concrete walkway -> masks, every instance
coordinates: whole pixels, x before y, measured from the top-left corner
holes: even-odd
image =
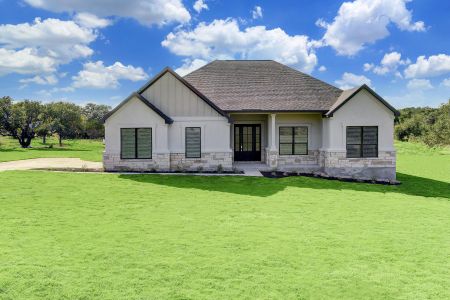
[[[267,165],[263,164],[264,163],[250,162],[237,162],[233,164],[235,168],[244,172],[244,176],[258,177],[262,177],[263,175],[259,171],[264,170],[268,169]]]
[[[48,169],[60,170],[69,169],[82,169],[92,171],[101,171],[103,167],[102,162],[96,162],[84,161],[78,158],[35,158],[37,159],[32,159],[4,162],[0,162],[0,171],[19,170]],[[222,176],[226,175],[239,176],[243,176],[262,177],[260,170],[268,169],[266,165],[259,163],[238,163],[234,166],[245,173],[243,174],[230,174],[194,173],[185,174],[181,173],[160,173],[166,175],[187,175],[210,176]]]
[[[84,161],[78,158],[37,158],[35,159],[31,159],[14,161],[6,162],[0,162],[0,171],[17,170],[47,169],[80,169],[99,170],[103,167],[101,162],[96,162]]]

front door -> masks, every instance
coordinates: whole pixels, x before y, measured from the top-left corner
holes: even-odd
[[[261,124],[252,124],[246,125],[240,124],[236,124],[234,128],[234,161],[261,161]]]

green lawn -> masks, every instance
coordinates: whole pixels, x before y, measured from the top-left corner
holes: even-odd
[[[0,172],[0,299],[236,299],[310,299],[385,299],[450,299],[450,153],[446,150],[430,150],[419,145],[398,143],[398,179],[404,183],[400,187],[341,182],[299,177],[276,179],[259,178],[57,173],[37,171]]]
[[[18,141],[11,138],[10,137],[0,136],[0,162],[37,158],[46,158],[50,157],[55,158],[66,157],[75,158],[77,157],[89,161],[102,161],[102,154],[104,146],[101,140],[63,140],[63,146],[59,148],[57,138],[49,138],[46,145],[42,144],[42,140],[37,138],[32,141],[32,148],[22,149]],[[48,147],[53,144],[53,148]]]

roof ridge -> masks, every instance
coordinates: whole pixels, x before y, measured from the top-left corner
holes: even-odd
[[[212,62],[217,61],[237,61],[241,62],[256,61],[269,61],[276,62],[275,60],[269,59],[217,59]]]
[[[288,66],[276,61],[273,61],[280,65],[284,67],[294,71],[302,74],[312,79],[320,82],[326,85],[334,88],[339,91],[343,92],[344,90],[341,89],[333,85],[315,77],[311,75],[293,68],[289,66]]]

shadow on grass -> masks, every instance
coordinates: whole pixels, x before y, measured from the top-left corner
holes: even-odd
[[[408,195],[428,197],[440,197],[450,199],[450,183],[401,173],[397,173],[397,179],[403,183],[397,186],[380,185],[361,183],[353,183],[305,177],[289,177],[278,179],[272,179],[256,177],[232,176],[178,176],[156,175],[129,175],[121,174],[119,178],[138,182],[155,184],[186,189],[196,189],[208,191],[214,191],[244,195],[262,197],[267,197],[275,194],[289,187],[305,188],[312,189],[343,190],[386,193],[398,193]]]

